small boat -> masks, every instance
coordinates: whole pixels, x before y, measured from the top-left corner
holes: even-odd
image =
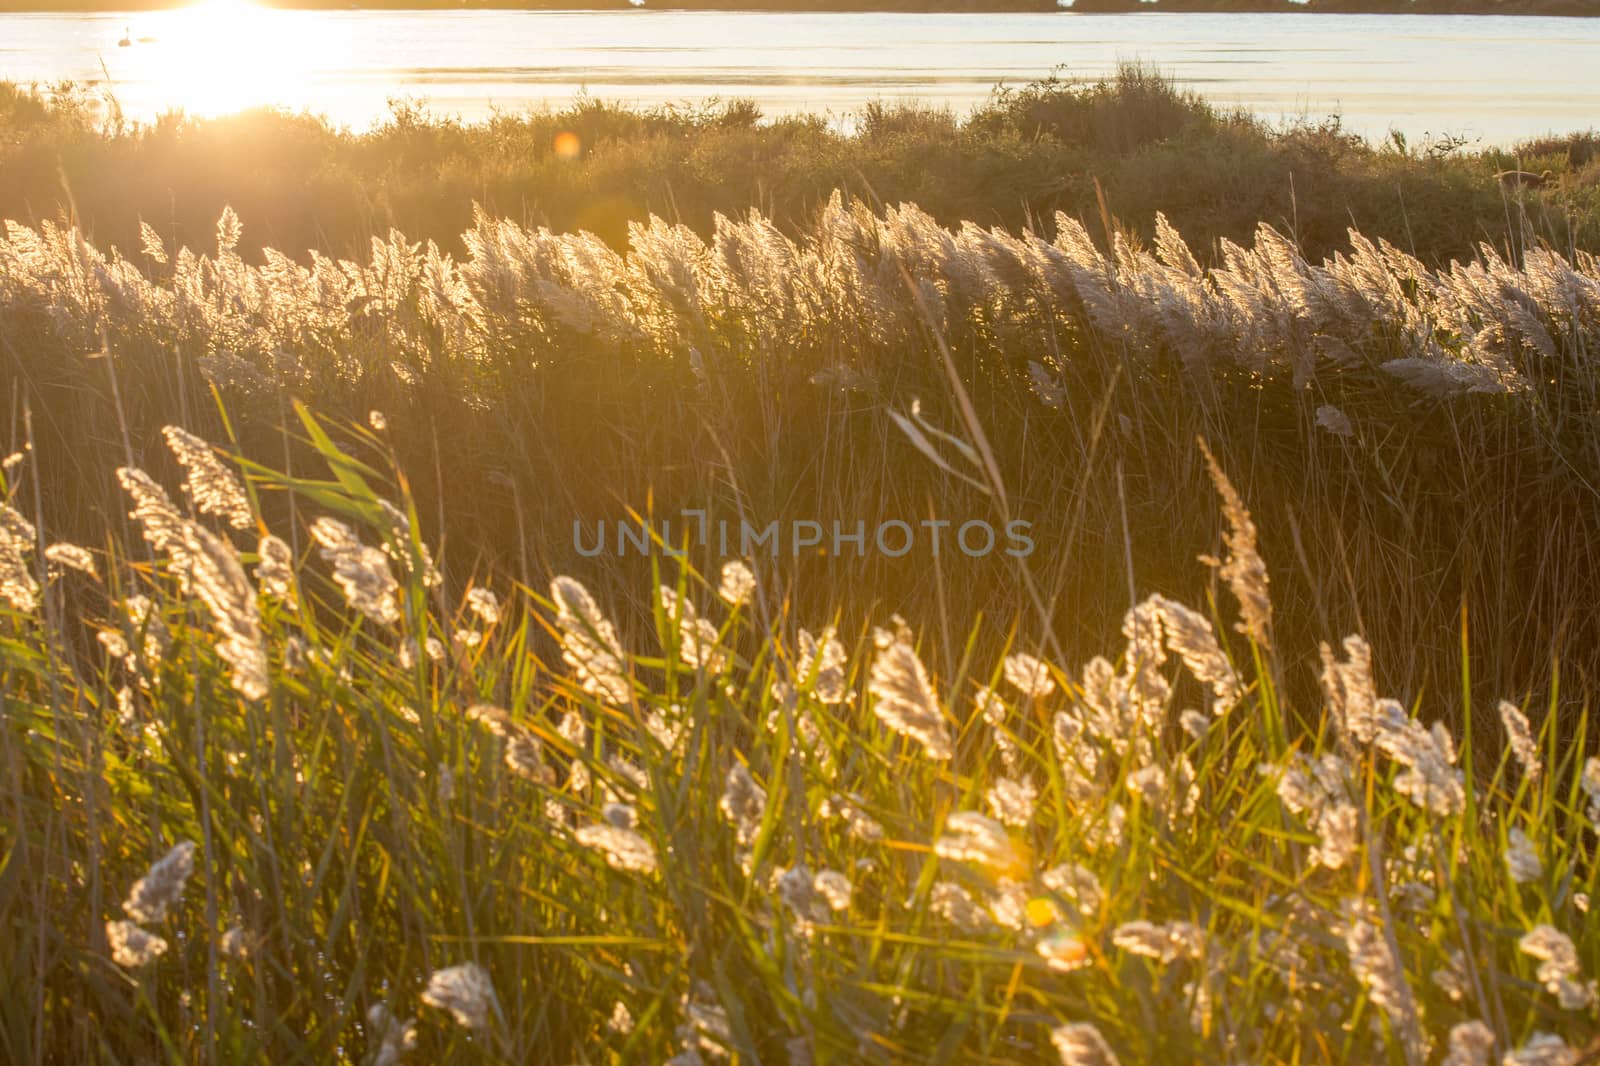
[[[131,47],[133,42],[128,28],[125,28],[123,36],[118,40],[118,47]]]

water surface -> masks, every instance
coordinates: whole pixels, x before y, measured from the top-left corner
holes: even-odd
[[[109,83],[126,114],[144,119],[177,107],[208,115],[264,104],[311,110],[357,128],[382,119],[392,98],[424,98],[436,112],[474,119],[502,110],[565,104],[581,93],[645,105],[739,96],[756,100],[767,114],[826,110],[844,125],[868,101],[914,99],[967,111],[1000,84],[1019,85],[1061,69],[1070,78],[1104,76],[1125,60],[1145,60],[1217,101],[1240,104],[1274,119],[1341,115],[1346,127],[1379,138],[1396,128],[1412,139],[1453,133],[1493,143],[1600,123],[1600,19],[1514,17],[1269,14],[1035,14],[695,12],[639,10],[563,12],[469,11],[280,11],[215,0],[198,8],[164,12],[0,15],[0,79],[42,84],[64,81]]]

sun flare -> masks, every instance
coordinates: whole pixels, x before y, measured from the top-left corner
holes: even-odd
[[[196,5],[152,14],[124,30],[113,75],[146,84],[171,106],[193,114],[218,115],[256,106],[302,106],[308,99],[310,60],[317,43],[296,32],[295,13],[271,9],[247,0],[206,0]]]

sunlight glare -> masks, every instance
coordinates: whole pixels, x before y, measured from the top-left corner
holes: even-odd
[[[118,49],[116,75],[143,83],[168,107],[203,116],[213,116],[259,106],[302,107],[308,105],[317,43],[296,33],[295,12],[270,9],[247,0],[207,0],[191,6],[153,14],[136,22],[128,33],[135,39],[131,46]]]

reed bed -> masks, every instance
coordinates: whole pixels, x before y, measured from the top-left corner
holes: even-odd
[[[595,105],[464,128],[405,105],[371,136],[270,114],[129,129],[66,90],[53,102],[0,84],[0,212],[0,243],[0,1062],[417,1062],[1368,1062],[1579,1066],[1598,1051],[1600,768],[1588,713],[1600,674],[1600,263],[1590,251],[1593,137],[1528,147],[1525,159],[1355,146],[1332,125],[1271,134],[1131,67],[1100,87],[1047,82],[999,95],[966,122],[914,109],[870,109],[853,139],[804,118],[761,127],[748,106],[642,114]],[[979,519],[1033,550],[972,556],[956,531]],[[888,521],[918,532],[904,557],[838,533]],[[1561,167],[1547,192],[1503,192],[1488,170]],[[815,526],[811,544],[742,540],[768,522]],[[1168,215],[1120,221],[1111,198],[1168,207]],[[375,217],[415,219],[351,255]],[[1254,206],[1217,193],[1272,171]],[[577,134],[576,159],[547,151],[556,130]],[[546,202],[508,219],[530,182]]]
[[[1053,635],[1021,625],[993,658],[970,640],[953,654],[890,607],[866,617],[798,617],[777,565],[757,556],[699,572],[655,546],[647,628],[630,628],[578,578],[558,575],[532,588],[499,578],[451,589],[400,476],[387,418],[333,431],[301,407],[298,432],[321,466],[292,476],[168,426],[169,479],[127,464],[116,472],[131,532],[94,549],[58,539],[27,450],[5,460],[0,528],[0,986],[0,1048],[8,1061],[601,1062],[1229,1062],[1577,1063],[1596,1026],[1600,924],[1592,920],[1600,781],[1586,714],[1561,721],[1513,698],[1475,713],[1377,684],[1382,650],[1355,634],[1321,643],[1316,698],[1291,706],[1269,575],[1247,499],[1200,446],[1224,516],[1216,599],[1195,610],[1158,588],[1140,589],[1103,655],[1066,661]],[[266,519],[261,499],[294,499],[294,519]]]
[[[1107,214],[1094,229],[1062,214],[1043,232],[942,225],[912,204],[878,209],[836,193],[812,230],[792,237],[760,213],[718,220],[709,238],[657,218],[633,226],[624,252],[587,233],[558,233],[484,215],[461,237],[465,258],[391,232],[362,260],[239,254],[244,224],[226,211],[209,250],[175,246],[149,225],[137,250],[99,250],[71,227],[9,225],[0,244],[0,340],[6,359],[10,448],[21,447],[24,407],[35,414],[38,473],[63,535],[90,541],[119,531],[113,468],[138,462],[169,473],[157,431],[175,420],[289,472],[310,461],[289,408],[295,397],[347,422],[381,409],[452,588],[492,571],[538,586],[549,572],[579,572],[623,605],[630,627],[650,617],[642,558],[586,570],[573,530],[641,514],[668,519],[693,509],[716,521],[809,519],[822,524],[996,516],[1033,523],[1039,596],[1025,593],[1009,560],[789,554],[787,593],[819,616],[898,603],[910,612],[948,618],[951,588],[1003,627],[1024,601],[1046,606],[1040,625],[1076,647],[1094,647],[1132,602],[1128,589],[1157,584],[1196,599],[1206,594],[1189,559],[1215,550],[1215,519],[1194,437],[1205,436],[1256,497],[1263,544],[1280,560],[1279,617],[1291,647],[1311,648],[1330,631],[1357,630],[1391,651],[1388,681],[1461,704],[1511,690],[1581,708],[1600,669],[1600,619],[1584,605],[1600,592],[1600,438],[1593,352],[1600,325],[1600,270],[1593,255],[1535,245],[1435,267],[1352,230],[1346,250],[1314,263],[1270,225],[1245,244],[1196,251],[1159,215],[1148,247]],[[945,444],[937,466],[895,427],[920,403],[922,426],[985,431],[991,461],[974,482],[969,454]],[[1479,691],[1459,694],[1458,637],[1464,610]],[[949,654],[966,622],[940,632]],[[1310,685],[1309,661],[1287,683]]]
[[[1064,329],[1117,340],[1136,365],[1170,352],[1204,373],[1290,374],[1299,388],[1348,372],[1372,372],[1430,396],[1533,392],[1584,409],[1595,400],[1589,357],[1600,323],[1600,263],[1586,250],[1567,258],[1545,246],[1528,248],[1516,263],[1484,244],[1477,260],[1434,270],[1391,244],[1349,231],[1350,252],[1313,265],[1280,233],[1263,223],[1250,247],[1221,241],[1218,266],[1204,269],[1176,230],[1157,214],[1153,250],[1141,249],[1113,228],[1109,254],[1074,217],[1056,215],[1054,239],[967,224],[949,231],[912,204],[873,210],[835,193],[813,231],[796,241],[755,210],[742,220],[718,216],[711,239],[658,218],[630,226],[627,252],[618,253],[590,233],[558,233],[482,216],[461,238],[469,254],[463,261],[392,231],[362,263],[311,254],[309,266],[269,248],[258,266],[235,254],[243,226],[231,209],[218,222],[215,252],[172,251],[148,224],[138,253],[100,252],[73,229],[8,223],[0,251],[0,311],[44,318],[60,341],[84,350],[147,335],[186,352],[217,382],[291,386],[362,373],[388,374],[403,388],[444,364],[482,365],[509,341],[535,364],[623,349],[681,365],[698,377],[717,375],[727,363],[780,354],[850,388],[874,390],[873,353],[910,347],[929,326],[946,335],[982,332],[1013,352],[1042,404],[1057,405]],[[1329,428],[1344,429],[1339,412],[1328,412]]]

